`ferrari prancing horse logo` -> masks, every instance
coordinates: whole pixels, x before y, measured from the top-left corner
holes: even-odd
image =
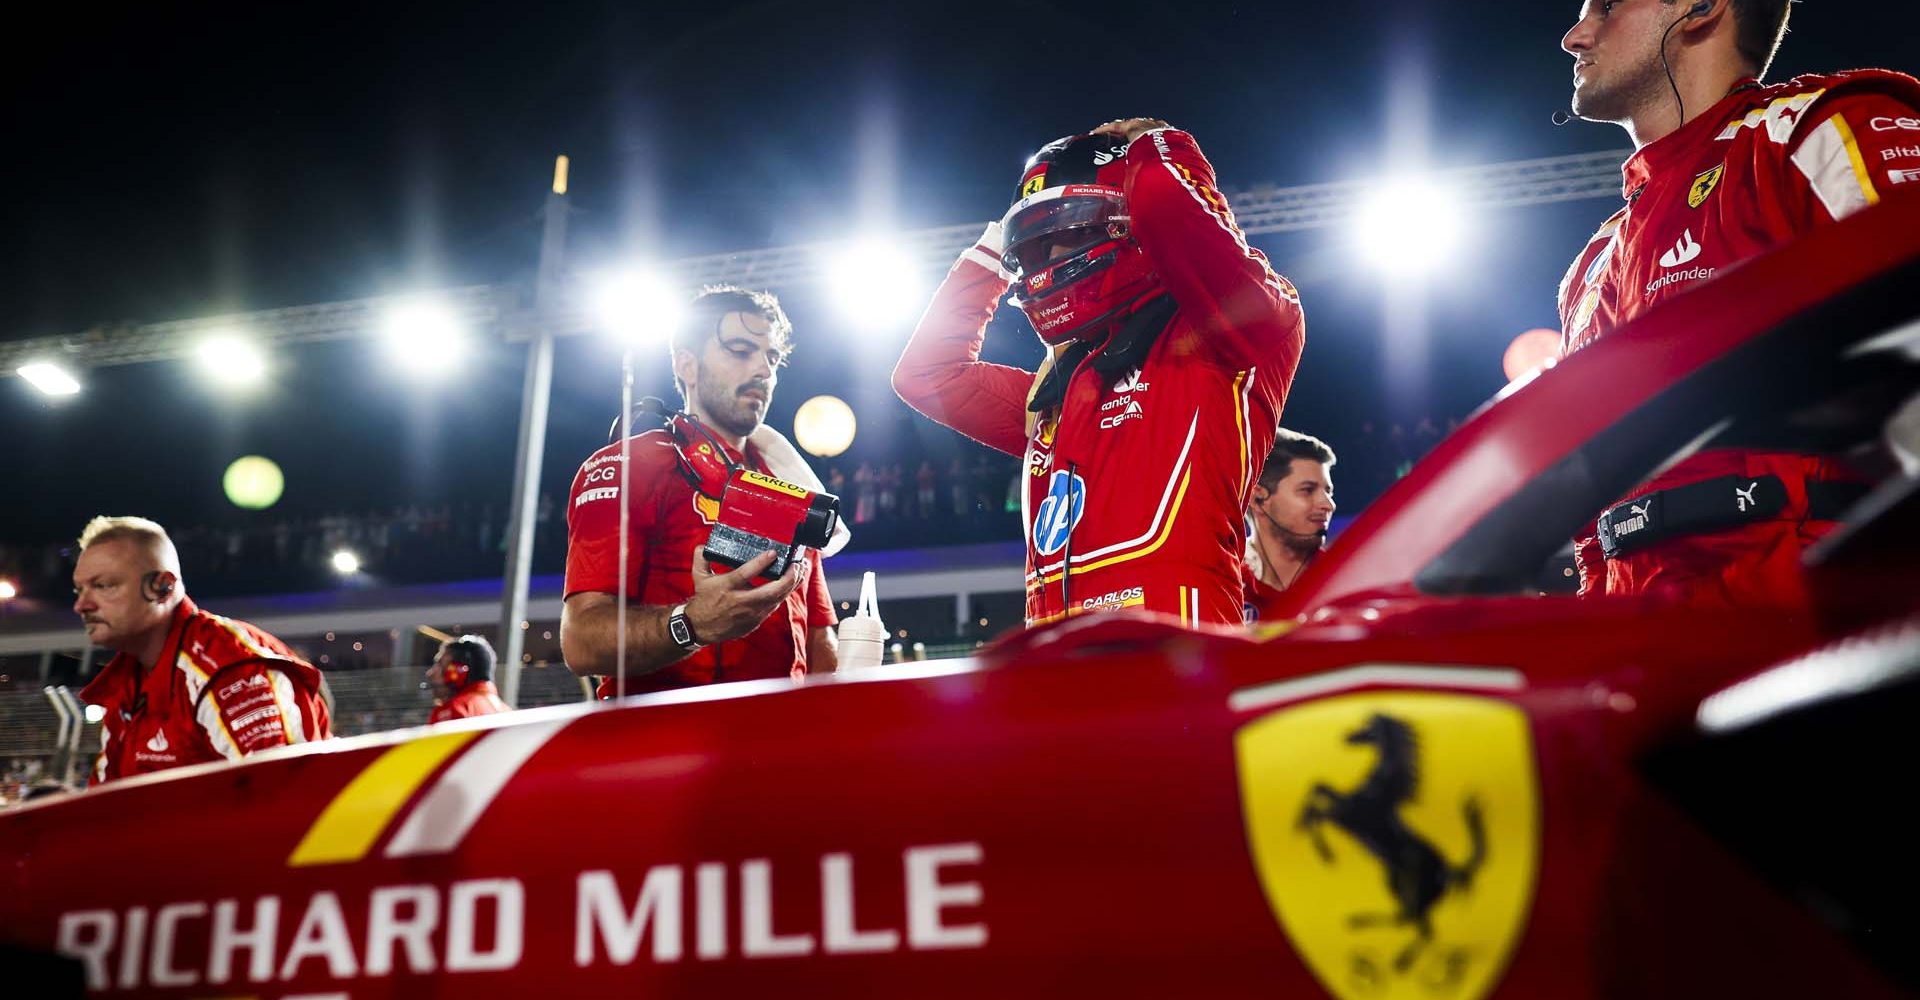
[[[1690,189],[1688,201],[1690,208],[1699,209],[1711,195],[1724,175],[1725,167],[1724,163],[1697,175]]]
[[[1380,692],[1340,696],[1281,709],[1246,725],[1235,737],[1249,845],[1269,904],[1303,960],[1327,989],[1342,1000],[1417,998],[1477,999],[1495,987],[1527,920],[1539,855],[1538,799],[1529,726],[1523,712],[1508,702],[1483,697],[1423,692]]]

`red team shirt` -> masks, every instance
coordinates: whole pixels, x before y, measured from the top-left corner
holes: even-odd
[[[1567,275],[1560,294],[1564,354],[1572,353],[1666,301],[1812,229],[1867,208],[1905,185],[1920,189],[1920,83],[1901,73],[1859,71],[1765,86],[1749,81],[1676,132],[1639,150],[1624,166],[1624,207],[1599,229]],[[1832,528],[1832,522],[1807,521],[1806,481],[1851,478],[1836,462],[1812,456],[1719,449],[1698,453],[1621,499],[1725,476],[1779,476],[1789,500],[1776,521],[1751,523],[1732,530],[1672,539],[1607,561],[1591,532],[1576,543],[1583,593],[1665,593],[1699,604],[1798,605],[1802,548]]]
[[[435,706],[430,713],[429,725],[457,719],[512,711],[512,707],[501,698],[494,683],[490,681],[479,681],[468,685],[450,696],[442,703]]]
[[[676,455],[665,431],[656,429],[629,439],[631,495],[627,497],[630,541],[626,593],[637,604],[673,606],[693,597],[693,555],[705,544],[717,513],[717,504],[698,495],[678,471]],[[837,621],[817,551],[807,549],[808,576],[758,628],[741,639],[702,649],[654,673],[627,677],[626,691],[633,694],[727,681],[788,677],[807,668],[809,628],[833,626]],[[615,442],[588,457],[576,475],[568,502],[569,548],[565,584],[566,596],[584,592],[617,593],[621,447]],[[769,471],[751,445],[745,455],[727,447],[730,458],[758,471]],[[615,679],[607,676],[598,688],[600,698],[614,697]]]
[[[249,624],[202,611],[185,598],[176,609],[158,664],[144,672],[129,654],[117,653],[79,695],[82,701],[105,708],[102,732],[103,748],[92,777],[93,784],[190,764],[236,759],[260,750],[331,737],[329,712],[320,694],[321,674],[273,636]]]
[[[1198,623],[1233,624],[1243,621],[1244,512],[1259,468],[1272,445],[1281,411],[1304,345],[1304,321],[1297,293],[1246,241],[1215,184],[1214,171],[1189,134],[1162,128],[1137,137],[1128,151],[1125,186],[1134,232],[1178,310],[1140,367],[1114,380],[1085,362],[1074,372],[1056,420],[1029,420],[1027,404],[1035,373],[978,360],[987,326],[1010,282],[996,254],[977,246],[955,264],[912,337],[893,378],[901,397],[923,415],[998,450],[1024,458],[1023,514],[1027,544],[1026,616],[1030,625],[1090,611],[1139,607]]]

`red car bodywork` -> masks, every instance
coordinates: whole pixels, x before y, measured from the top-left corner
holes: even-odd
[[[1287,597],[1301,624],[1256,637],[1191,631],[1116,614],[1015,635],[973,661],[914,664],[848,676],[729,685],[348,740],[137,779],[0,816],[0,943],[81,957],[98,993],[174,996],[912,996],[1372,997],[1899,996],[1846,940],[1768,884],[1644,777],[1641,761],[1696,734],[1703,702],[1743,680],[1872,623],[1839,618],[1680,614],[1643,602],[1476,594],[1415,583],[1569,454],[1688,375],[1794,316],[1920,256],[1920,205],[1875,209],[1707,286],[1515,391],[1465,425],[1360,520]],[[1869,614],[1880,623],[1915,611],[1911,581]]]

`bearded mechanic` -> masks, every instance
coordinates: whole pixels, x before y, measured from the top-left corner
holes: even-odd
[[[740,680],[792,677],[832,671],[837,667],[836,617],[821,567],[822,552],[812,549],[769,582],[755,580],[776,556],[766,551],[727,572],[715,572],[700,554],[719,515],[719,503],[697,493],[682,473],[668,431],[654,428],[609,445],[588,458],[576,473],[568,506],[569,541],[560,632],[564,661],[577,676],[601,676],[600,698]],[[773,294],[717,285],[701,292],[674,325],[669,344],[673,375],[689,413],[733,463],[817,488],[817,482],[790,442],[763,422],[792,344],[792,326]],[[622,628],[618,597],[623,588],[632,601]],[[627,678],[619,675],[621,633],[625,634]],[[627,538],[621,538],[621,507],[627,508]],[[627,554],[625,581],[620,574],[622,544]]]
[[[1244,511],[1268,451],[1305,341],[1298,293],[1246,242],[1194,138],[1155,119],[1127,119],[1048,144],[1029,161],[1011,210],[955,263],[910,340],[892,378],[896,392],[915,410],[990,447],[1025,458],[1026,618],[1031,625],[1091,611],[1136,608],[1177,616],[1184,623],[1237,624],[1243,619]],[[986,328],[1008,286],[1049,352],[1038,373],[979,360]]]
[[[92,644],[114,650],[116,654],[80,694],[80,700],[103,709],[103,749],[91,779],[94,784],[190,764],[236,759],[261,750],[330,737],[330,717],[319,672],[273,636],[249,624],[203,611],[188,597],[175,547],[160,524],[138,517],[96,517],[85,527],[73,576],[76,610]]]
[[[1624,206],[1594,235],[1569,272],[1560,292],[1564,355],[1573,353],[1668,300],[1802,234],[1868,208],[1907,184],[1920,191],[1920,87],[1907,75],[1874,70],[1801,77],[1775,86],[1760,83],[1788,26],[1789,0],[1588,0],[1562,47],[1575,58],[1573,112],[1578,118],[1621,125],[1638,148],[1624,166]],[[1799,607],[1804,601],[1799,560],[1806,547],[1835,528],[1835,519],[1862,491],[1849,471],[1832,457],[1721,448],[1699,452],[1643,485],[1604,514],[1576,544],[1583,594],[1660,594],[1696,606]]]

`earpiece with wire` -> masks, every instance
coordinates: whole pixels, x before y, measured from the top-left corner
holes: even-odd
[[[1663,67],[1677,103],[1679,111],[1679,124],[1685,125],[1687,118],[1685,104],[1672,69],[1667,49],[1673,32],[1688,20],[1704,16],[1713,10],[1714,0],[1699,0],[1683,15],[1672,23],[1663,35],[1660,50]]]

